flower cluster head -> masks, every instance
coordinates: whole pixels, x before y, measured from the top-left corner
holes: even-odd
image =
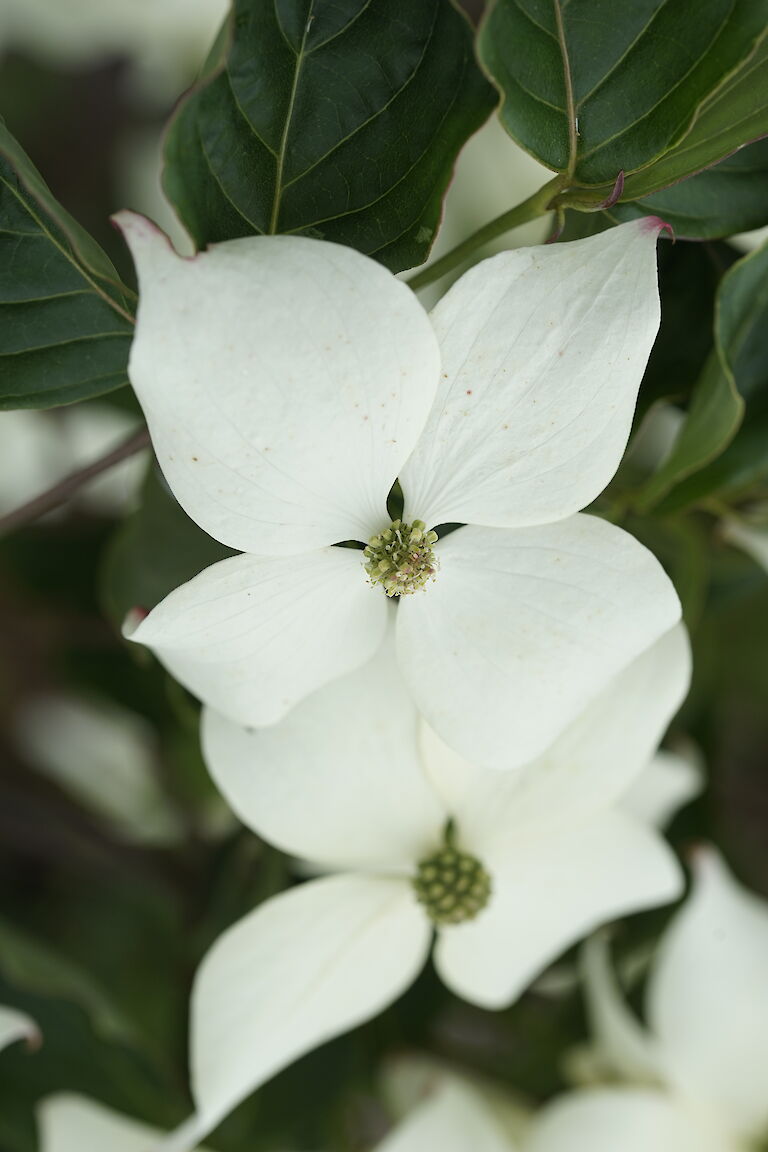
[[[424,587],[428,580],[434,579],[437,569],[437,563],[432,546],[439,539],[436,532],[427,530],[423,521],[416,520],[409,525],[396,518],[389,527],[370,539],[364,550],[365,569],[372,584],[380,584],[389,597],[415,593]]]
[[[487,907],[492,891],[492,880],[478,858],[457,848],[454,827],[450,821],[446,829],[444,845],[419,862],[413,884],[417,899],[435,925],[442,926],[460,924],[474,919]]]
[[[637,392],[659,321],[655,250],[660,221],[639,220],[571,244],[505,252],[474,267],[454,285],[429,316],[408,287],[374,261],[346,247],[295,236],[252,237],[216,245],[191,259],[180,259],[156,227],[127,212],[117,218],[135,255],[141,299],[129,368],[165,478],[183,507],[210,534],[242,554],[212,566],[167,597],[126,634],[152,648],[175,676],[204,701],[243,725],[275,724],[309,694],[366,663],[380,650],[392,606],[396,606],[396,656],[409,690],[429,723],[450,746],[483,765],[523,763],[539,755],[617,673],[677,622],[681,607],[656,558],[619,527],[578,511],[597,497],[618,467],[629,433]],[[405,505],[387,508],[396,479]]]

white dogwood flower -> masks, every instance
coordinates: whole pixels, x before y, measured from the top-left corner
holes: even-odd
[[[422,723],[398,674],[390,643],[366,668],[313,694],[277,726],[247,730],[209,709],[203,714],[203,747],[213,778],[242,819],[272,844],[334,872],[271,898],[226,932],[211,948],[198,973],[192,1001],[192,1080],[197,1113],[167,1147],[188,1150],[252,1090],[307,1051],[382,1011],[411,984],[426,961],[435,931],[434,965],[454,992],[485,1008],[500,1008],[513,1002],[548,963],[578,938],[617,915],[670,901],[681,889],[680,869],[658,831],[621,810],[618,798],[648,761],[688,686],[689,656],[686,633],[679,625],[623,671],[541,759],[515,772],[476,769],[450,750]]]
[[[663,936],[648,983],[646,1032],[628,1010],[596,944],[592,943],[587,971],[596,1056],[613,1077],[642,1087],[604,1088],[570,1094],[554,1104],[542,1118],[529,1152],[714,1152],[754,1152],[768,1142],[768,905],[737,884],[714,849],[700,849],[695,856],[693,892]]]
[[[387,595],[398,594],[397,655],[412,694],[429,722],[451,746],[484,764],[512,758],[519,764],[538,756],[616,673],[678,621],[680,609],[673,587],[652,554],[622,530],[596,517],[576,514],[610,481],[626,443],[639,383],[659,322],[655,251],[659,221],[637,221],[572,244],[507,252],[479,264],[457,282],[429,317],[407,287],[374,261],[346,247],[293,236],[253,237],[221,244],[191,259],[181,259],[154,225],[127,212],[118,217],[138,266],[140,302],[129,373],[147,418],[160,465],[182,507],[211,535],[246,554],[221,561],[172,593],[128,634],[152,648],[176,677],[203,700],[243,724],[274,724],[307,694],[367,662],[381,645],[387,618]],[[388,493],[399,475],[405,511],[393,522],[387,510]],[[466,525],[437,541],[432,528],[450,523]],[[331,547],[352,540],[367,548]]]

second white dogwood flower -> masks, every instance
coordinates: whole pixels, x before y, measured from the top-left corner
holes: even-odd
[[[145,219],[126,213],[118,218],[137,263],[141,296],[130,370],[163,472],[180,503],[205,531],[244,554],[216,564],[167,597],[130,634],[152,648],[175,676],[202,699],[242,724],[273,724],[309,693],[364,664],[383,643],[388,595],[398,597],[397,656],[410,691],[430,723],[450,745],[481,764],[525,762],[540,754],[612,677],[677,621],[680,604],[656,558],[618,527],[579,512],[612,478],[627,441],[638,387],[659,323],[655,249],[660,222],[646,218],[571,244],[505,252],[468,271],[428,316],[410,290],[374,261],[346,247],[293,236],[255,237],[224,243],[185,261]],[[392,520],[386,501],[397,476],[406,501],[400,519]],[[449,523],[466,525],[437,541],[433,529]],[[331,545],[356,541],[367,550]]]
[[[336,874],[310,881],[270,899],[224,934],[205,957],[196,980],[192,1009],[192,1068],[197,1114],[167,1147],[189,1149],[249,1092],[313,1047],[379,1013],[408,987],[424,964],[435,932],[434,964],[448,987],[485,1008],[500,1008],[514,1001],[550,961],[581,936],[615,916],[673,900],[682,885],[677,861],[656,830],[621,810],[620,797],[648,761],[687,688],[689,673],[688,639],[679,625],[628,667],[540,760],[515,772],[477,769],[447,749],[421,721],[400,679],[389,643],[364,669],[317,692],[275,727],[248,731],[209,709],[203,716],[203,748],[214,779],[243,820],[267,840]]]
[[[600,941],[589,941],[586,972],[595,1044],[592,1062],[619,1085],[568,1094],[544,1112],[529,1152],[675,1152],[755,1152],[768,1142],[768,904],[739,886],[714,848],[699,848],[694,859],[694,882],[690,897],[662,937],[647,987],[647,1030],[642,1027],[619,994]]]

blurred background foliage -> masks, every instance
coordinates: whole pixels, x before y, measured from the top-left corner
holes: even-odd
[[[188,992],[199,957],[225,926],[297,877],[295,864],[241,828],[218,800],[199,756],[196,703],[143,651],[120,641],[119,622],[134,605],[149,605],[226,552],[183,514],[145,453],[133,459],[109,492],[96,485],[62,509],[0,540],[0,1001],[24,1009],[39,1023],[45,1043],[34,1055],[17,1046],[0,1054],[0,1152],[34,1152],[33,1104],[49,1091],[76,1090],[162,1128],[187,1114],[186,1029]],[[595,510],[635,532],[665,563],[681,594],[696,653],[693,691],[675,725],[701,748],[709,782],[704,793],[675,818],[669,836],[683,856],[698,839],[715,840],[744,882],[768,896],[768,574],[727,540],[724,526],[732,515],[768,511],[768,255],[759,250],[741,265],[742,248],[724,238],[660,244],[662,328],[642,386],[632,450]],[[0,29],[0,110],[59,201],[100,244],[130,286],[133,271],[108,216],[121,206],[143,210],[180,236],[159,190],[159,138],[174,104],[200,67],[220,19],[222,4],[180,6],[166,28],[121,51],[120,27],[86,45],[52,25],[50,41],[20,24],[13,0],[5,0],[8,20]],[[584,1037],[584,1017],[570,956],[508,1012],[488,1013],[459,1002],[427,971],[406,996],[380,1018],[303,1059],[244,1103],[209,1143],[220,1151],[326,1147],[344,1152],[364,1148],[387,1124],[375,1087],[379,1060],[407,1048],[419,1048],[492,1077],[532,1100],[544,1099],[562,1086],[562,1052]],[[72,410],[0,414],[0,508],[7,510],[112,444],[136,423],[139,409],[126,388]],[[438,254],[534,191],[551,176],[492,123],[468,144],[449,194]],[[619,954],[640,957],[670,915],[665,910],[631,918],[617,933]],[[612,224],[609,211],[567,214],[564,240]],[[555,225],[551,217],[505,239],[505,243],[540,242]],[[768,195],[757,218],[750,193],[748,225],[768,224]],[[49,18],[45,4],[28,9],[29,25]],[[176,33],[193,8],[200,8],[189,36]],[[765,143],[753,146],[755,162],[764,163]]]

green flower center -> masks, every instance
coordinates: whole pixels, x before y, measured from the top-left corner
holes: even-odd
[[[418,900],[424,907],[429,918],[438,926],[455,925],[474,919],[488,904],[492,889],[491,878],[479,860],[470,854],[460,851],[454,843],[453,826],[449,825],[443,847],[419,863],[413,886]]]
[[[372,585],[380,584],[389,597],[414,593],[424,587],[429,580],[434,578],[438,567],[433,547],[438,535],[433,531],[427,531],[423,521],[415,520],[409,525],[395,519],[390,526],[378,535],[371,538],[364,550],[365,568]]]

